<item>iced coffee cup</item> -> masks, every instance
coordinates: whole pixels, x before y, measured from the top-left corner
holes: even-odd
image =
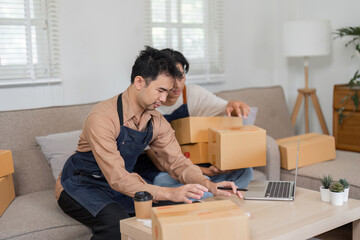
[[[151,217],[152,199],[153,199],[152,195],[148,192],[144,191],[139,191],[141,192],[136,192],[134,197],[135,213],[137,219],[140,220],[150,219]]]

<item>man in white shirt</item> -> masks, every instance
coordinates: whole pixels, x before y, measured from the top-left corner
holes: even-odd
[[[180,52],[169,49],[160,50],[169,55],[175,59],[176,65],[182,74],[182,78],[175,81],[172,91],[170,91],[165,102],[157,109],[169,122],[181,118],[192,116],[222,116],[226,115],[230,117],[231,115],[246,118],[250,112],[250,107],[245,103],[238,101],[227,101],[218,97],[205,89],[197,85],[185,85],[186,78],[185,75],[189,69],[189,64],[185,57]],[[145,152],[147,153],[140,156],[138,162],[142,164],[142,168],[136,171],[145,172],[149,177],[148,181],[156,185],[166,187],[179,187],[181,183],[170,177],[170,175],[164,171],[163,167],[158,165],[154,166],[153,162],[158,162],[150,159],[156,159],[156,153],[150,149]],[[252,168],[241,169],[229,171],[222,171],[210,164],[201,164],[199,166],[204,174],[213,182],[232,181],[240,188],[246,188],[252,178]],[[211,193],[206,193],[203,198],[214,196]]]

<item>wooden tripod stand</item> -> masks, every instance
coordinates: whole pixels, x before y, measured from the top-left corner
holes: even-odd
[[[313,104],[319,120],[323,133],[328,135],[329,134],[328,129],[326,125],[318,99],[316,93],[316,89],[309,89],[308,86],[308,62],[306,58],[304,63],[305,73],[305,88],[303,89],[298,89],[298,94],[291,117],[291,121],[293,126],[294,127],[296,123],[296,119],[301,105],[302,100],[304,97],[305,107],[305,132],[308,133],[309,131],[309,97],[311,97]]]

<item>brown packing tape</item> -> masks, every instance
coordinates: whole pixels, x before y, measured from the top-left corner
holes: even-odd
[[[181,209],[177,210],[178,209],[177,205],[172,205],[174,206],[156,207],[157,211],[156,215],[158,218],[167,217],[174,217],[185,216],[189,215],[189,210],[186,206],[188,205],[184,205],[185,207]],[[218,212],[223,213],[223,211],[228,211],[237,210],[240,208],[236,205],[231,205],[233,206],[221,206],[214,208],[211,209],[211,212],[209,212],[209,209],[205,208],[192,208],[191,211],[191,215],[199,216],[216,214]],[[193,204],[196,205],[201,205],[199,204]]]
[[[212,129],[219,131],[217,132],[228,133],[232,133],[240,131],[241,132],[249,132],[258,131],[258,128],[255,127],[251,125],[246,125],[248,126],[244,126],[239,128],[229,128],[225,129],[213,128]]]
[[[291,142],[297,142],[299,140],[301,141],[316,137],[321,136],[321,134],[315,133],[305,133],[307,134],[303,134],[290,137],[278,139],[276,140],[278,144],[281,144]]]

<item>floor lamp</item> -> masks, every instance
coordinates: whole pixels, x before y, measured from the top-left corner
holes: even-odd
[[[292,125],[295,126],[298,113],[303,99],[305,104],[305,132],[309,133],[309,98],[311,98],[321,126],[324,134],[329,134],[316,93],[316,89],[308,88],[309,57],[327,55],[330,53],[330,21],[322,20],[303,20],[299,21],[290,21],[285,23],[283,31],[284,51],[285,56],[292,57],[304,57],[305,83],[305,88],[301,89],[298,89],[298,95],[291,116]]]

